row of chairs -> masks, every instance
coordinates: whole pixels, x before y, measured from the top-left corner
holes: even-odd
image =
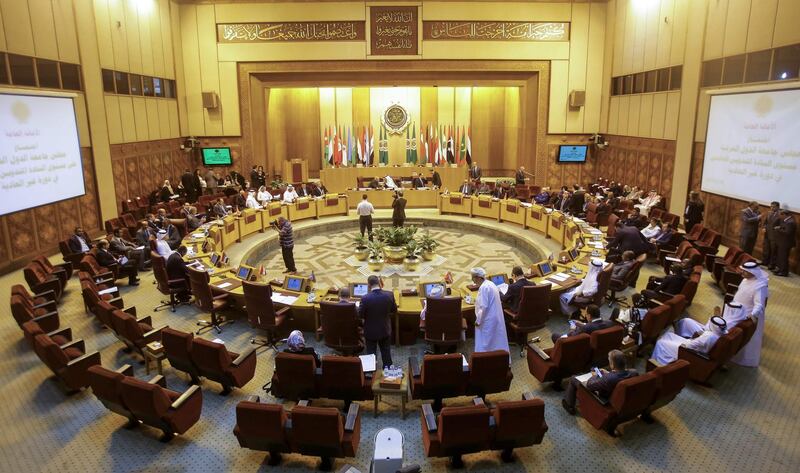
[[[620,348],[626,332],[622,325],[616,325],[608,328],[594,331],[590,334],[581,334],[557,339],[552,348],[542,349],[532,341],[527,344],[527,360],[529,371],[540,383],[552,382],[554,389],[560,390],[563,379],[574,374],[586,372],[593,366],[601,367],[606,365],[608,353],[612,350]]]
[[[45,257],[40,255],[36,257],[24,267],[23,274],[27,284],[31,291],[35,293],[42,293],[48,291],[52,291],[56,300],[60,299],[73,272],[73,267],[71,263],[67,262],[62,264],[54,265]]]

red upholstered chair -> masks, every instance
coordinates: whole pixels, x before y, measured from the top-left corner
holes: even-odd
[[[611,436],[618,436],[617,426],[622,423],[636,418],[645,412],[655,399],[658,386],[656,375],[648,373],[622,380],[617,384],[608,400],[601,398],[581,384],[577,391],[578,407],[582,417],[597,429],[604,430]]]
[[[608,365],[608,353],[612,350],[620,348],[626,333],[623,325],[615,325],[608,328],[593,331],[590,335],[590,343],[592,354],[592,366],[601,367]]]
[[[669,267],[674,263],[679,263],[689,249],[692,249],[692,245],[689,241],[684,241],[679,244],[677,248],[673,249],[665,246],[660,248],[657,256],[659,263],[664,269],[665,274],[669,274]]]
[[[507,331],[509,338],[520,346],[520,356],[523,356],[527,340],[528,334],[545,326],[550,316],[550,298],[551,284],[543,284],[535,286],[527,286],[522,288],[518,312],[514,312],[509,309],[504,310]]]
[[[690,372],[689,377],[694,382],[703,385],[710,386],[710,378],[717,370],[730,360],[742,344],[744,334],[742,329],[738,326],[729,330],[726,334],[719,338],[713,347],[707,354],[698,352],[690,349],[683,346],[679,347],[678,354],[679,359],[687,360],[690,364]]]
[[[163,257],[155,253],[151,253],[151,258],[153,273],[158,289],[162,294],[169,297],[169,301],[162,300],[159,306],[155,307],[154,312],[165,307],[171,307],[171,311],[175,312],[177,306],[183,304],[178,298],[179,295],[189,293],[189,284],[184,277],[172,279],[170,279],[166,270],[166,263]]]
[[[488,408],[482,404],[464,407],[449,407],[442,409],[437,419],[432,408],[429,404],[424,404],[422,408],[421,423],[423,446],[427,457],[451,457],[451,467],[458,468],[463,467],[462,455],[491,449],[491,435],[490,422],[491,414]]]
[[[289,437],[286,430],[288,416],[282,405],[261,403],[258,396],[249,396],[247,400],[239,402],[236,407],[236,424],[233,431],[241,447],[253,450],[269,452],[269,465],[275,466],[281,463],[281,453],[288,453],[292,451]]]
[[[311,399],[320,397],[318,393],[318,382],[316,362],[313,356],[309,354],[299,354],[280,352],[275,357],[275,369],[271,381],[271,392],[275,397],[288,400]]]
[[[474,353],[470,356],[468,378],[467,393],[479,396],[485,400],[486,395],[490,394],[503,392],[509,389],[513,376],[511,371],[509,353],[503,350],[494,350],[496,351]]]
[[[35,257],[32,261],[40,265],[46,273],[56,275],[61,280],[63,285],[66,285],[67,281],[71,278],[73,271],[73,267],[71,263],[67,262],[53,265],[46,257],[40,255]]]
[[[544,413],[545,406],[543,400],[534,397],[530,391],[522,394],[522,400],[498,402],[491,413],[495,421],[495,427],[491,443],[492,450],[502,449],[501,458],[507,462],[513,461],[513,449],[526,447],[541,444],[544,435],[548,430],[548,426],[545,420]]]
[[[349,409],[352,400],[366,400],[373,399],[372,387],[372,377],[365,376],[360,359],[356,357],[346,357],[330,355],[322,357],[321,372],[318,385],[321,397],[343,400],[345,412]]]
[[[425,341],[433,346],[434,351],[456,347],[462,338],[462,331],[466,329],[466,321],[463,319],[461,311],[461,296],[446,296],[444,297],[435,298],[427,297],[426,302],[425,331]]]
[[[685,236],[685,239],[691,242],[702,238],[702,233],[706,230],[702,223],[698,223],[693,225],[691,229],[687,229],[688,231]]]
[[[116,308],[111,314],[113,328],[118,337],[129,348],[144,358],[144,349],[146,345],[152,342],[157,341],[161,342],[162,337],[161,332],[166,326],[157,328],[153,328],[152,317],[148,316],[137,319],[135,316]]]
[[[194,339],[194,334],[190,332],[183,332],[167,327],[161,331],[162,342],[167,359],[172,367],[190,375],[192,384],[200,384],[199,378],[200,374],[191,357],[191,353]]]
[[[58,244],[60,252],[62,255],[64,261],[70,263],[73,268],[77,268],[81,260],[85,253],[73,253],[69,246],[68,240],[61,240]]]
[[[51,302],[57,302],[56,296],[53,291],[46,291],[39,293],[30,293],[22,284],[15,284],[11,286],[11,295],[17,295],[26,299],[34,306]]]
[[[233,323],[232,319],[224,322],[220,322],[217,313],[228,307],[227,294],[213,295],[209,284],[210,278],[207,272],[189,268],[190,284],[192,293],[195,297],[198,306],[202,311],[211,313],[211,321],[198,321],[196,325],[206,328],[213,328],[218,334],[222,332],[221,325],[224,323]],[[196,334],[202,333],[203,329],[199,329]]]
[[[718,251],[718,248],[721,242],[721,234],[715,231],[709,230],[704,237],[691,243],[701,254],[705,255],[709,254],[716,255]]]
[[[680,318],[683,314],[685,310],[688,303],[686,296],[682,294],[679,294],[667,300],[663,303],[670,306],[670,324],[673,323]]]
[[[738,287],[738,285],[741,281],[742,277],[738,268],[745,263],[749,261],[756,261],[749,253],[742,252],[735,260],[733,264],[728,266],[722,267],[720,270],[717,282],[722,290],[728,292],[729,287],[732,286]],[[717,276],[715,272],[715,277]]]
[[[438,411],[441,407],[443,398],[460,396],[465,393],[466,383],[466,378],[463,367],[463,355],[457,354],[433,355],[424,355],[421,369],[416,358],[409,357],[409,373],[411,377],[409,383],[411,399],[434,399],[434,409]]]
[[[23,270],[24,277],[31,291],[35,293],[39,293],[48,291],[52,291],[55,295],[56,300],[60,300],[63,291],[64,285],[60,279],[56,276],[51,274],[47,274],[37,263],[29,263]]]
[[[610,239],[614,237],[616,233],[616,222],[620,219],[615,213],[611,213],[608,218],[607,233],[607,238]]]
[[[727,267],[732,267],[736,260],[743,252],[741,249],[735,246],[730,246],[727,250],[724,256],[720,257],[709,254],[705,256],[705,265],[709,272],[711,272],[715,281],[719,281],[722,271]]]
[[[360,436],[360,412],[358,403],[351,404],[346,416],[341,415],[338,409],[331,407],[324,408],[307,406],[302,402],[291,411],[291,426],[290,433],[293,451],[304,455],[317,456],[321,458],[320,470],[326,470],[332,468],[332,458],[354,457],[357,453]]]
[[[134,376],[134,371],[132,366],[126,364],[116,370],[110,370],[99,365],[92,366],[88,370],[89,385],[92,389],[93,394],[99,399],[106,408],[128,419],[128,426],[133,426],[138,425],[138,421],[133,413],[127,408],[122,397],[122,380],[129,376]]]
[[[321,301],[320,306],[320,323],[325,345],[345,355],[353,355],[362,352],[365,346],[362,336],[361,322],[354,303],[342,303]]]
[[[10,302],[11,313],[17,323],[20,327],[24,323],[30,321],[35,321],[43,325],[50,330],[56,330],[59,326],[59,320],[58,313],[55,307],[55,303],[53,301],[40,305],[32,305],[30,300],[18,295],[12,294]]]
[[[543,350],[532,342],[527,343],[527,359],[529,371],[534,377],[542,383],[547,382],[553,382],[553,388],[560,391],[563,378],[582,371],[588,367],[592,356],[589,334],[580,334],[574,336],[559,338],[556,342],[554,347]]]
[[[659,367],[650,372],[656,376],[657,382],[656,392],[653,403],[642,413],[641,418],[647,422],[652,422],[653,420],[651,416],[652,412],[666,405],[676,397],[685,386],[689,379],[689,367],[690,365],[688,361],[679,359],[671,363]]]
[[[670,324],[672,313],[672,307],[666,304],[662,304],[648,310],[642,319],[640,325],[640,337],[641,335],[640,352],[646,346],[654,344],[664,329]]]
[[[56,376],[71,393],[89,385],[87,371],[90,366],[97,365],[101,362],[99,352],[85,353],[85,342],[81,339],[72,341],[67,344],[59,346],[53,339],[44,334],[34,336],[34,350],[40,359]]]
[[[199,338],[194,338],[190,353],[192,361],[197,368],[200,375],[217,382],[221,384],[223,388],[222,395],[226,395],[230,392],[232,387],[242,387],[254,377],[256,365],[256,356],[255,347],[251,347],[241,354],[228,351],[223,344],[210,341]]]
[[[48,331],[34,319],[24,323],[20,327],[27,342],[30,344],[31,348],[35,348],[35,337],[42,334],[46,335],[50,338],[57,344],[61,346],[69,344],[72,340],[72,333],[71,328],[67,327],[63,328],[56,328],[50,331],[48,326]],[[56,323],[58,322],[56,318]]]
[[[79,266],[81,270],[86,272],[97,281],[102,280],[112,283],[119,278],[118,267],[116,263],[108,267],[102,266],[98,263],[95,255],[91,252],[84,254]]]
[[[290,307],[284,307],[276,311],[274,304],[271,299],[272,295],[272,287],[268,284],[256,283],[244,281],[242,283],[245,299],[245,307],[251,327],[266,331],[268,338],[264,340],[252,338],[250,343],[265,346],[277,350],[278,335],[284,327],[284,323],[289,320],[289,313]]]
[[[131,213],[124,213],[121,217],[121,222],[131,235],[135,235],[139,227],[139,223],[136,217]]]
[[[149,382],[126,376],[121,382],[121,389],[122,399],[125,405],[136,418],[144,424],[160,429],[163,433],[161,440],[165,442],[169,441],[176,435],[184,433],[199,420],[202,408],[202,395],[199,385],[190,386],[183,394],[166,388],[166,382],[163,376],[158,376]]]
[[[738,353],[751,339],[754,334],[757,327],[757,320],[751,317],[739,323],[737,327],[741,329],[743,333],[740,345],[735,349],[734,354]]]

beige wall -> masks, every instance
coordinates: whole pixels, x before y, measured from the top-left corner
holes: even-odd
[[[230,22],[362,20],[366,18],[368,2],[281,3],[194,5],[179,5],[180,35],[185,82],[184,97],[186,110],[180,109],[188,126],[187,133],[196,135],[235,136],[241,134],[236,69],[236,61],[327,60],[368,60],[366,42],[217,44],[215,24]],[[606,3],[570,3],[426,2],[421,7],[421,20],[440,20],[444,19],[566,21],[571,23],[571,41],[514,43],[484,41],[467,43],[446,41],[422,42],[419,59],[535,59],[552,60],[550,106],[548,133],[590,133],[599,130],[602,90],[602,83],[591,79],[603,71],[606,18]],[[201,94],[204,90],[217,92],[221,103],[220,110],[208,111],[202,107]],[[587,90],[586,106],[574,109],[568,107],[569,90]]]

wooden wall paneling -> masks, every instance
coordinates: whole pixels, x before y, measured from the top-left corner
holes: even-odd
[[[138,159],[135,157],[125,158],[125,166],[128,185],[128,190],[133,196],[143,195],[141,187],[140,188]]]
[[[8,215],[6,220],[11,236],[11,250],[12,258],[21,257],[34,253],[37,247],[34,233],[28,230],[34,222],[34,214],[33,210],[25,210]]]
[[[93,157],[91,148],[81,148],[81,152],[83,164],[83,169],[85,188],[85,195],[77,199],[81,204],[81,224],[86,232],[92,232],[97,229],[101,228],[100,223],[100,211],[98,199],[98,192],[96,179],[94,173],[94,168]]]

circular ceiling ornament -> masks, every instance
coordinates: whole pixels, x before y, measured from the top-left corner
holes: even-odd
[[[406,109],[401,104],[393,104],[386,108],[381,117],[383,125],[389,133],[396,134],[401,134],[408,126],[410,122],[410,118]]]

